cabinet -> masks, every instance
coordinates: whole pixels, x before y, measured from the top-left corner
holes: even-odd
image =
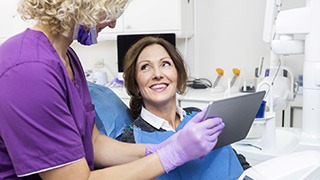
[[[225,98],[224,97],[224,93],[211,93],[210,89],[195,89],[189,88],[186,94],[184,95],[178,95],[177,98],[177,102],[179,106],[183,108],[186,107],[196,107],[202,109],[208,106],[208,104],[214,100],[221,99]],[[127,93],[125,87],[111,87],[113,88],[109,88],[128,106],[129,106],[130,97]]]
[[[115,40],[118,34],[130,34],[153,33],[175,33],[178,38],[191,37],[194,32],[194,4],[193,0],[131,0],[121,17],[117,19],[117,24],[115,28],[111,29],[107,27],[99,33],[98,40],[101,41],[109,39]],[[9,0],[7,1],[0,1],[0,21],[3,26],[0,30],[0,44],[9,37],[23,31],[28,27],[32,26],[33,22],[26,22],[22,20],[16,11],[18,0]]]
[[[212,93],[210,88],[204,89],[196,89],[188,88],[187,91],[188,92],[184,95],[178,95],[177,98],[177,102],[179,106],[183,108],[188,107],[196,107],[202,109],[206,108],[209,104],[212,101],[226,98],[225,94],[224,92],[220,93]],[[125,87],[111,87],[113,88],[109,88],[116,94],[117,94],[120,99],[128,106],[129,104],[130,98],[127,93]],[[243,93],[238,92],[240,93],[234,93],[230,94],[230,97],[243,95]]]
[[[227,95],[223,92],[219,93],[213,93],[210,88],[204,89],[196,89],[188,88],[186,94],[184,95],[178,95],[177,93],[177,102],[179,106],[183,108],[188,107],[196,107],[202,109],[206,108],[209,104],[210,102],[218,100],[225,99]],[[125,87],[112,87],[110,88],[128,107],[129,105],[130,97],[127,93]],[[234,93],[231,93],[229,97],[239,96],[244,95],[244,93],[238,92]]]
[[[123,14],[117,21],[117,25],[114,29],[106,28],[99,33],[99,39],[100,41],[108,39],[116,39],[117,34],[128,34],[151,33],[175,33],[178,38],[189,37],[193,36],[193,21],[194,17],[193,6],[193,0],[131,0],[128,5]]]
[[[189,88],[188,87],[187,92],[185,95],[179,96],[177,97],[178,103],[179,106],[183,108],[188,107],[196,107],[202,109],[206,108],[209,104],[211,102],[215,100],[221,99],[225,98],[225,94],[224,92],[218,93],[212,93],[210,88],[204,89],[195,89]],[[234,96],[239,94],[237,93],[234,93],[229,96]]]

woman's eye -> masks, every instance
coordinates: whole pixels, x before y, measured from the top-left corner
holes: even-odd
[[[148,64],[143,64],[145,65],[142,65],[140,69],[143,70],[151,69],[150,68]]]
[[[163,66],[166,67],[167,66],[171,66],[171,63],[166,61],[164,63],[163,61]]]

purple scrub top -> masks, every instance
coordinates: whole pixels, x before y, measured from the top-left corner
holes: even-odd
[[[28,29],[27,30],[9,39],[0,46],[0,179],[15,179],[20,176],[25,176],[30,175],[53,168],[62,166],[76,161],[82,158],[86,159],[91,170],[93,170],[94,162],[93,156],[92,133],[95,115],[94,107],[91,101],[84,73],[78,57],[70,47],[68,54],[74,74],[74,82],[70,80],[68,73],[56,51],[45,35],[41,32]]]

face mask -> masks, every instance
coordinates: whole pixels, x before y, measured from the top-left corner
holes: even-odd
[[[97,37],[96,26],[91,26],[89,32],[86,31],[83,25],[76,25],[75,28],[73,38],[75,40],[77,39],[80,44],[89,46],[97,43]]]

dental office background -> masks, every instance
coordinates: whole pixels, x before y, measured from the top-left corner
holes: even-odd
[[[229,79],[233,77],[232,69],[237,67],[240,71],[240,75],[236,82],[240,87],[242,82],[253,83],[256,81],[255,72],[255,68],[260,66],[261,59],[264,58],[263,68],[269,67],[270,45],[262,40],[265,11],[266,4],[265,0],[177,0],[132,0],[124,15],[118,19],[116,28],[112,30],[105,30],[99,34],[99,43],[90,47],[82,46],[76,42],[71,45],[78,54],[85,70],[93,70],[98,64],[103,65],[107,72],[109,82],[118,76],[117,65],[117,51],[116,34],[126,34],[130,33],[130,24],[125,21],[142,22],[146,20],[153,23],[145,23],[145,30],[151,27],[157,28],[157,17],[166,16],[168,25],[176,20],[181,24],[182,29],[186,29],[188,33],[182,34],[177,33],[177,40],[176,45],[184,57],[187,63],[190,77],[197,78],[204,78],[208,79],[213,83],[217,76],[216,68],[222,68],[225,72],[220,82],[220,86],[226,87]],[[9,37],[24,30],[30,23],[23,23],[16,11],[16,5],[19,0],[0,0],[0,21],[2,25],[0,29],[0,44]],[[283,64],[290,67],[297,82],[302,72],[304,59],[303,55],[281,56]],[[305,0],[283,0],[282,9],[288,9],[305,6]],[[302,116],[300,112],[297,114],[298,120],[293,126],[301,127],[301,120]],[[159,31],[155,30],[149,31],[153,33],[172,32],[170,29],[165,28]],[[142,28],[134,33],[149,33]],[[281,122],[277,121],[277,126],[281,126]],[[146,12],[139,16],[140,12]],[[159,25],[159,29],[164,28]]]

